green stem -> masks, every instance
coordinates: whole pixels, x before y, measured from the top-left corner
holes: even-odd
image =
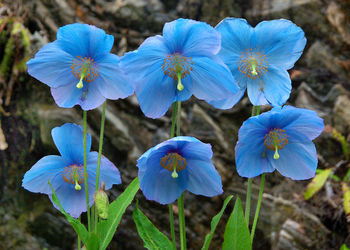
[[[85,187],[86,205],[87,209],[88,227],[88,231],[91,232],[90,215],[89,199],[88,188],[87,177],[88,179],[87,172],[87,143],[86,139],[87,135],[87,111],[84,110],[83,113],[83,137],[84,155],[84,183]]]
[[[184,206],[184,197],[183,199],[184,194],[181,194],[181,195],[178,200],[178,210],[179,210],[178,214],[179,218],[180,238],[181,250],[186,250],[186,232],[185,225]],[[180,129],[181,113],[181,103],[179,100],[177,103],[177,117],[176,132],[176,136],[180,136],[181,128]]]
[[[96,182],[95,191],[98,192],[99,187],[100,169],[101,159],[102,153],[103,141],[105,122],[106,104],[106,100],[103,104],[102,110],[101,121],[100,132],[99,145],[98,158],[96,176]],[[98,209],[95,209],[95,232],[97,233],[98,211],[96,211]]]
[[[178,208],[179,222],[180,234],[180,238],[181,250],[186,250],[186,237],[185,224],[184,207],[184,200],[183,195],[182,193],[178,200]]]
[[[176,249],[176,241],[175,234],[174,223],[173,208],[173,204],[171,204],[173,203],[169,204],[169,218],[170,224],[171,236],[173,247],[173,249]]]
[[[245,219],[248,227],[249,227],[250,211],[251,194],[252,190],[252,179],[250,178],[248,178],[248,182],[246,198],[245,209]],[[251,116],[259,115],[260,111],[260,106],[253,106],[252,109]],[[256,109],[256,114],[255,112]]]
[[[260,106],[256,106],[256,115],[259,115],[260,113]]]
[[[253,224],[251,232],[251,241],[253,244],[253,240],[257,223],[259,215],[259,213],[261,205],[262,198],[264,185],[265,179],[265,173],[263,173],[261,179],[261,184],[259,194],[257,206],[255,213]]]
[[[173,207],[172,203],[170,204],[169,205],[169,216],[170,226],[171,236],[173,247],[175,250],[176,248],[176,242],[174,224]],[[176,101],[173,105],[172,116],[172,122],[171,129],[170,138],[173,138],[175,134],[175,129],[177,110],[177,103]]]
[[[177,103],[177,116],[176,131],[176,136],[180,136],[180,129],[181,113],[181,103],[179,100]]]
[[[254,116],[255,114],[255,105],[254,107],[253,105],[252,110],[251,116]]]

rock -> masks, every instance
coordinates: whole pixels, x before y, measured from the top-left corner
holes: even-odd
[[[349,96],[344,95],[340,95],[336,100],[335,105],[333,111],[333,120],[334,128],[338,130],[341,134],[346,134],[350,132],[350,100]]]
[[[327,10],[327,18],[328,20],[338,32],[339,33],[342,40],[349,45],[350,45],[350,31],[349,33],[350,27],[349,17],[343,8],[335,2],[333,1],[328,5]]]
[[[303,226],[293,220],[287,219],[282,226],[281,230],[279,233],[279,238],[277,244],[277,249],[281,250],[298,249],[308,249],[313,246],[311,241],[306,234],[305,229],[304,231]]]
[[[309,67],[313,67],[315,64],[317,68],[321,68],[323,67],[335,74],[340,75],[345,77],[347,75],[342,65],[339,63],[341,60],[340,58],[334,55],[334,51],[327,45],[324,43],[320,41],[315,41],[317,42],[313,43],[307,52],[305,58],[306,58],[306,62]]]
[[[296,0],[292,1],[280,0],[253,0],[253,3],[250,5],[254,7],[246,13],[248,14],[246,15],[267,15],[275,13],[279,13],[283,11],[288,11],[293,8],[299,7],[301,8],[305,8],[307,4],[318,4],[320,0]]]

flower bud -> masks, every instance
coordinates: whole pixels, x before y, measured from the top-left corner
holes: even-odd
[[[109,200],[107,195],[104,190],[104,188],[102,188],[96,193],[94,197],[96,209],[97,209],[98,215],[101,219],[106,219],[108,218]]]

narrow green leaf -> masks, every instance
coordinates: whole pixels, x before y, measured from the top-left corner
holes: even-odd
[[[99,249],[100,241],[100,239],[96,233],[92,232],[91,231],[88,242],[87,243],[87,250],[94,250]]]
[[[122,194],[114,201],[110,204],[109,209],[109,214],[107,220],[101,220],[98,224],[98,231],[100,235],[101,239],[100,245],[100,249],[106,249],[113,237],[121,220],[122,216],[127,208],[131,203],[134,197],[139,189],[139,181],[138,177],[133,180]]]
[[[313,179],[307,186],[307,188],[305,192],[304,191],[304,196],[305,200],[307,200],[309,199],[317,192],[323,187],[326,181],[330,175],[332,171],[332,168],[328,169],[327,169],[317,174],[316,175]]]
[[[249,229],[246,223],[242,206],[241,202],[239,198],[237,198],[233,211],[230,216],[225,230],[224,237],[223,250],[251,250],[252,248],[251,240],[250,236]]]
[[[70,216],[63,208],[49,180],[48,183],[50,186],[52,190],[52,199],[55,204],[59,207],[62,214],[65,215],[65,216],[67,220],[72,226],[76,232],[80,237],[84,244],[87,245],[89,238],[89,234],[85,226],[78,220]]]
[[[226,198],[222,207],[222,208],[219,213],[212,218],[211,225],[211,229],[210,233],[207,234],[205,238],[205,241],[203,245],[202,250],[207,250],[209,247],[215,231],[218,224],[229,202],[233,197],[232,195],[231,195]]]
[[[136,204],[133,214],[134,221],[136,225],[139,236],[141,237],[144,243],[144,247],[152,250],[173,249],[173,246],[169,239],[155,227],[149,219],[143,214],[141,210],[138,209],[138,204]]]
[[[343,203],[344,211],[347,217],[348,216],[350,215],[350,190],[347,184],[346,183],[342,183],[343,199]]]
[[[350,250],[346,245],[347,244],[343,244],[340,249],[341,250]]]

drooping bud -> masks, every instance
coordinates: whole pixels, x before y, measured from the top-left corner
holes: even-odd
[[[109,200],[107,195],[105,192],[105,183],[103,183],[102,182],[101,187],[95,195],[94,197],[96,209],[97,209],[98,215],[101,219],[107,219],[108,217],[109,204]]]

